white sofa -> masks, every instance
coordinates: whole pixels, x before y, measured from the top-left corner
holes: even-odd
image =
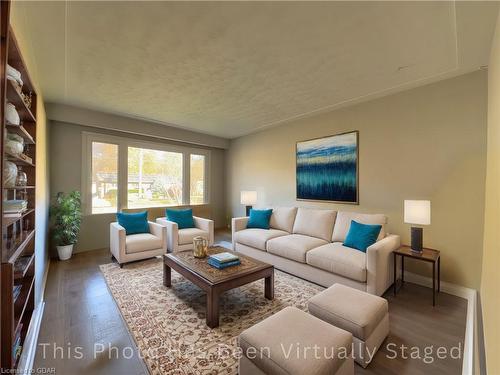
[[[291,207],[293,208],[274,208],[270,222],[270,229],[246,229],[248,217],[232,218],[232,234],[233,250],[271,264],[284,271],[326,287],[339,283],[376,295],[382,295],[393,283],[393,258],[392,251],[400,246],[400,237],[396,235],[386,235],[385,227],[387,222],[386,216],[381,214],[365,214],[350,212],[339,212],[332,210],[312,209]],[[366,224],[381,224],[382,228],[376,243],[367,248],[367,253],[343,246],[344,241],[352,220]]]
[[[214,242],[214,224],[213,220],[193,216],[195,228],[191,228],[179,229],[177,223],[168,220],[164,217],[156,219],[156,223],[167,228],[167,252],[175,252],[193,249],[193,238],[199,236],[204,237],[208,242],[208,246],[212,246]]]
[[[126,235],[125,229],[115,221],[110,224],[110,251],[121,267],[125,263],[154,257],[166,253],[166,239],[167,237],[166,228],[153,222],[148,221],[150,233],[145,233]]]

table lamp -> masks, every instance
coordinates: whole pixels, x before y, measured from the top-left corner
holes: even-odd
[[[408,224],[421,225],[430,225],[431,221],[431,202],[428,200],[404,200],[404,222]],[[411,250],[417,252],[422,252],[423,248],[423,227],[417,227],[411,226]]]
[[[250,216],[250,209],[251,209],[253,205],[257,203],[257,192],[255,191],[241,191],[240,199],[241,203],[241,204],[246,206],[246,216]]]

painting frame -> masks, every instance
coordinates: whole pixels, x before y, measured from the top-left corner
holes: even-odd
[[[359,205],[359,144],[360,146],[359,137],[359,130],[353,130],[340,133],[334,134],[303,140],[297,141],[295,144],[295,172],[296,176],[295,191],[296,200],[299,201],[322,202],[327,203],[348,204],[351,205]],[[351,201],[349,200],[334,200],[330,199],[308,198],[303,198],[299,197],[299,187],[298,164],[298,158],[299,144],[302,143],[320,140],[328,138],[333,138],[347,135],[350,134],[355,134],[355,151],[356,161],[355,166],[356,170],[355,177],[355,189],[356,199]]]

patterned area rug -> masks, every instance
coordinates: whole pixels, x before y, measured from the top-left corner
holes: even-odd
[[[264,299],[264,279],[224,293],[220,300],[220,326],[212,330],[205,325],[205,293],[200,289],[172,270],[172,288],[165,288],[162,283],[162,260],[157,258],[128,265],[121,269],[115,264],[108,264],[100,266],[113,296],[134,338],[142,356],[152,374],[237,374],[238,355],[237,346],[237,337],[239,333],[287,306],[293,306],[306,311],[308,299],[324,288],[279,271],[275,271],[275,299],[271,301]]]

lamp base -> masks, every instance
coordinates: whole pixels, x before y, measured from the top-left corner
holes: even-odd
[[[423,250],[423,228],[415,227],[411,227],[411,250],[415,252],[421,253]]]
[[[252,206],[246,206],[246,216],[250,216],[250,211],[252,208]]]

